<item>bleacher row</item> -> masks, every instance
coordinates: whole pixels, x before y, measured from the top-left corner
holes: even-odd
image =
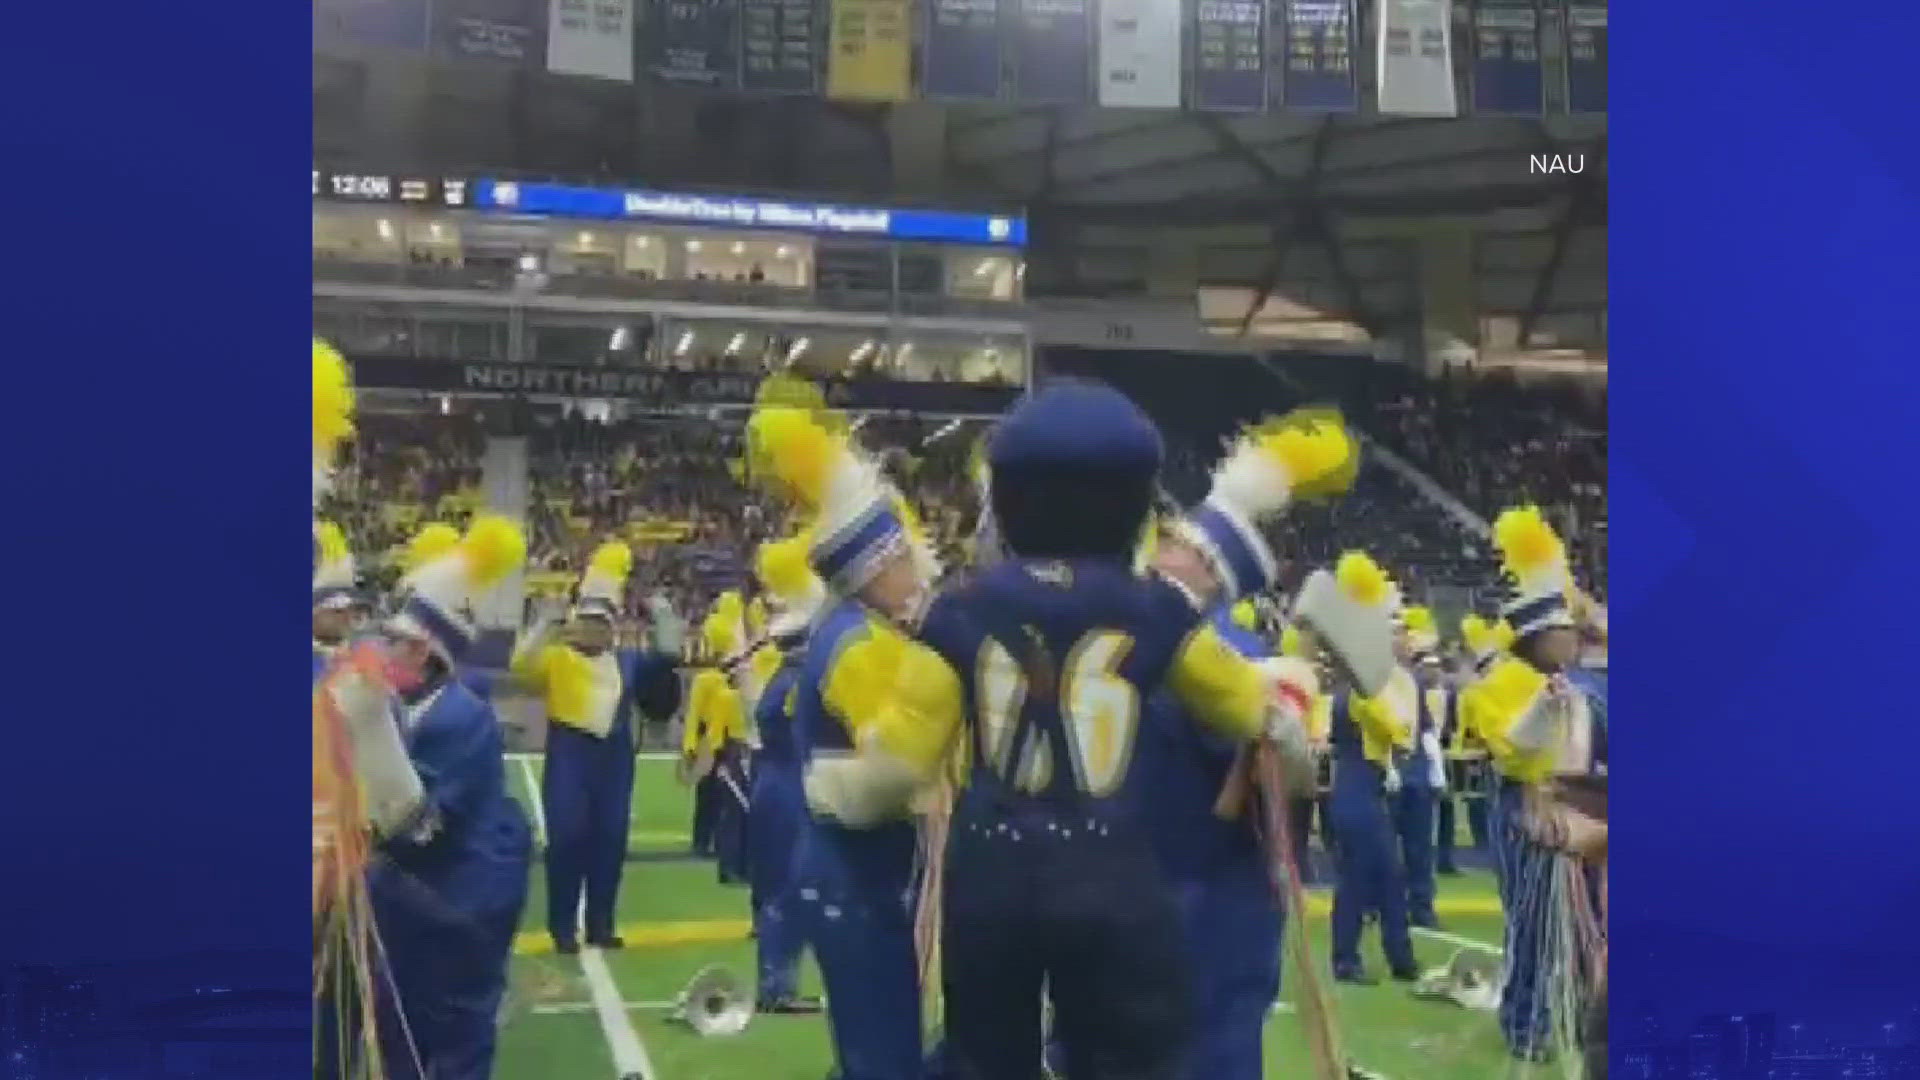
[[[343,525],[368,575],[385,584],[396,571],[389,556],[420,523],[460,520],[480,503],[480,458],[489,434],[528,438],[530,571],[541,580],[564,589],[597,542],[621,530],[636,544],[629,610],[638,617],[647,598],[661,593],[681,613],[699,613],[720,590],[745,585],[752,547],[788,525],[782,510],[743,482],[741,418],[649,417],[611,422],[456,400],[445,415],[367,415],[325,512]],[[1308,403],[1336,403],[1372,442],[1388,448],[1484,519],[1519,501],[1539,501],[1571,543],[1582,583],[1604,598],[1606,542],[1604,402],[1561,387],[1526,387],[1486,377],[1425,379],[1402,367],[1363,362],[1058,348],[1042,354],[1041,377],[1102,378],[1135,399],[1159,424],[1167,440],[1166,488],[1183,503],[1199,499],[1224,444],[1246,422]],[[1272,532],[1285,581],[1351,547],[1372,551],[1418,598],[1445,589],[1484,599],[1496,587],[1496,563],[1484,539],[1380,455],[1369,455],[1350,494],[1330,503],[1297,507]],[[856,431],[915,502],[948,559],[960,557],[978,511],[964,464],[984,426],[893,415],[863,419]]]

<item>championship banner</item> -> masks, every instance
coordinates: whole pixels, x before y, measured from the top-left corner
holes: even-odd
[[[813,94],[819,92],[819,45],[822,27],[816,0],[741,0],[742,40],[741,88],[747,91],[802,94]]]
[[[1383,114],[1411,116],[1452,117],[1459,112],[1451,56],[1449,0],[1381,0],[1377,30],[1378,111]]]
[[[1181,102],[1181,54],[1182,30],[1179,5],[1161,0],[1100,0],[1097,53],[1100,74],[1097,93],[1098,103],[1103,107],[1177,109]]]
[[[861,101],[899,102],[911,97],[911,0],[828,0],[831,16],[831,42],[827,80],[827,97]]]
[[[1359,111],[1359,90],[1355,65],[1354,10],[1351,0],[1275,0],[1270,7],[1275,23],[1270,43],[1282,72],[1278,105],[1297,111],[1346,112]]]
[[[1002,36],[1000,0],[929,0],[922,55],[922,96],[930,100],[963,101],[996,101],[1002,94]]]
[[[438,55],[458,61],[482,61],[529,67],[540,65],[546,57],[546,31],[548,19],[545,0],[431,0],[433,50]]]
[[[1266,0],[1198,0],[1193,6],[1193,24],[1189,47],[1191,79],[1191,103],[1194,109],[1211,111],[1256,112],[1266,108],[1267,90],[1265,27],[1267,16]]]
[[[429,16],[427,0],[314,0],[314,40],[317,45],[373,46],[405,51],[426,51],[429,34]]]
[[[1472,13],[1476,38],[1472,98],[1475,113],[1519,115],[1540,115],[1544,109],[1544,80],[1540,46],[1539,13],[1532,0],[1479,0]]]
[[[651,57],[649,66],[654,75],[665,80],[719,89],[733,89],[738,87],[740,60],[737,50],[737,0],[662,0],[652,6],[654,14],[647,39]]]
[[[557,74],[576,75],[625,82],[632,82],[635,32],[633,0],[550,0],[547,55],[548,70]]]
[[[1567,37],[1567,110],[1572,113],[1606,113],[1608,100],[1607,47],[1607,7],[1603,4],[1572,4],[1567,7],[1564,20]]]
[[[643,369],[507,363],[483,363],[356,356],[349,359],[357,387],[430,392],[544,396],[628,400],[644,407],[666,408],[752,405],[765,377],[760,374],[720,374]],[[949,383],[870,380],[826,380],[819,384],[829,406],[847,409],[997,415],[1010,407],[1022,392],[1020,387]]]
[[[1089,105],[1093,89],[1093,37],[1092,0],[1012,0],[1015,5],[1011,61],[1015,99],[1024,105]]]

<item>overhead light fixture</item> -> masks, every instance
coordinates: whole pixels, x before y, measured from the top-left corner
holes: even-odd
[[[974,277],[979,277],[987,275],[991,268],[993,260],[987,259],[982,259],[976,265],[973,271]]]
[[[737,241],[732,244],[731,250],[733,255],[742,255],[745,251],[745,243]]]
[[[620,351],[627,347],[630,336],[629,328],[624,324],[615,328],[611,334],[608,347],[610,351]]]
[[[394,229],[391,221],[385,218],[377,220],[377,231],[381,240],[392,240],[394,236]]]
[[[683,355],[688,352],[694,342],[695,334],[690,330],[684,332],[676,344],[675,355]]]
[[[745,342],[746,336],[744,332],[737,332],[730,340],[725,351],[727,355],[732,355],[738,352]]]
[[[855,348],[850,357],[853,362],[861,362],[871,352],[875,344],[874,340],[868,339]]]
[[[640,236],[635,239],[635,245],[640,248],[646,248],[650,246],[650,237],[644,236]]]
[[[791,364],[807,351],[810,345],[810,337],[803,336],[791,344],[786,357],[786,363]]]
[[[429,227],[429,231],[431,236],[436,239],[440,239],[443,234],[443,226],[438,222],[432,222]]]
[[[593,241],[593,233],[584,231],[578,234],[578,243],[583,246],[590,245]]]
[[[702,246],[700,240],[688,240],[685,245],[687,250],[691,252],[699,252]]]
[[[790,257],[791,253],[791,248],[786,245],[781,245],[776,250],[776,258],[783,259]]]

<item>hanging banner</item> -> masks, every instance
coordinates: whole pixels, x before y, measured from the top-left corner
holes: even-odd
[[[625,82],[632,82],[635,32],[633,0],[550,0],[547,54],[547,69],[557,74],[576,75]]]
[[[827,95],[832,98],[862,101],[898,102],[908,100],[911,95],[911,0],[830,0],[831,38],[827,78]]]
[[[656,76],[669,81],[729,90],[738,87],[740,60],[737,49],[738,0],[660,0],[652,6],[654,14],[648,37],[651,59],[650,68]]]
[[[1296,111],[1351,112],[1359,110],[1359,93],[1354,60],[1354,12],[1351,0],[1278,0],[1271,7],[1277,25],[1270,41],[1282,73],[1277,104]]]
[[[1476,39],[1472,96],[1474,113],[1539,116],[1544,109],[1544,80],[1540,46],[1539,13],[1532,0],[1478,0],[1472,15]]]
[[[1181,7],[1166,0],[1100,0],[1097,53],[1099,67],[1098,102],[1103,107],[1178,109],[1181,101]]]
[[[1198,0],[1193,6],[1193,24],[1189,40],[1191,103],[1196,110],[1253,112],[1265,109],[1267,93],[1265,26],[1267,16],[1265,0]]]
[[[356,387],[444,393],[468,393],[628,400],[645,407],[752,406],[764,378],[763,373],[702,373],[633,368],[593,367],[516,363],[466,363],[450,360],[349,356]],[[997,415],[1011,405],[1023,391],[1018,387],[952,382],[914,382],[879,379],[817,380],[828,405],[841,408]]]
[[[742,40],[742,89],[748,91],[803,94],[819,92],[819,47],[821,25],[815,0],[741,0]]]
[[[922,55],[922,96],[931,100],[964,101],[994,101],[1002,97],[1002,33],[1000,0],[927,0],[927,16]]]
[[[409,51],[424,51],[427,47],[429,32],[428,0],[314,0],[314,42],[320,46],[370,46]]]
[[[1568,111],[1572,113],[1606,113],[1608,100],[1607,51],[1607,9],[1605,5],[1577,4],[1568,6],[1564,21],[1567,37],[1567,67]]]
[[[1012,65],[1015,99],[1022,104],[1057,105],[1089,105],[1094,81],[1092,0],[1014,0],[1016,13],[1012,30]]]
[[[430,6],[433,28],[433,50],[439,55],[457,61],[482,61],[537,68],[546,58],[547,13],[545,0],[433,0]]]
[[[1378,112],[1389,115],[1451,117],[1458,113],[1451,53],[1449,0],[1381,0],[1377,30],[1377,74]]]

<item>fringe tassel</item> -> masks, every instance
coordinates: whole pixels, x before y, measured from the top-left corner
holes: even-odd
[[[1255,822],[1267,857],[1269,879],[1285,913],[1284,948],[1287,977],[1310,1056],[1308,1075],[1314,1080],[1347,1080],[1349,1073],[1334,997],[1322,978],[1305,917],[1308,908],[1302,871],[1297,862],[1291,841],[1287,793],[1277,752],[1271,745],[1257,746],[1253,764],[1261,811]]]
[[[1517,866],[1503,867],[1503,872],[1519,876],[1518,911],[1509,913],[1509,920],[1537,920],[1539,931],[1531,959],[1535,977],[1532,996],[1536,1015],[1528,1020],[1542,1022],[1550,1064],[1517,1067],[1517,1075],[1554,1074],[1566,1080],[1586,1080],[1585,1024],[1598,993],[1604,992],[1607,953],[1605,865],[1600,865],[1598,896],[1588,875],[1596,868],[1554,846],[1555,838],[1564,834],[1561,815],[1570,812],[1538,792],[1529,792],[1523,825],[1533,852]],[[1510,966],[1520,957],[1508,956]]]
[[[940,939],[944,857],[953,805],[954,791],[950,780],[942,779],[928,794],[920,820],[916,878],[917,885],[914,936],[923,998],[937,1003],[940,984]]]

